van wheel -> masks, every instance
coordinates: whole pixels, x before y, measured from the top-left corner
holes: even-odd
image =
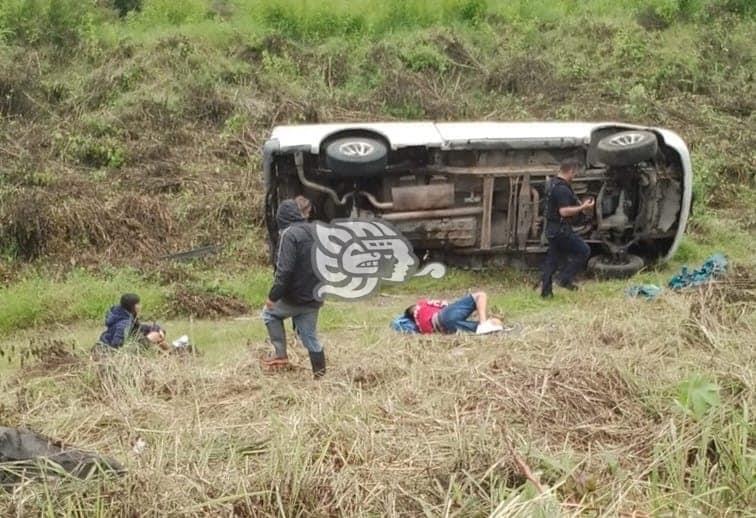
[[[600,162],[608,166],[630,166],[653,158],[656,154],[658,150],[658,143],[656,135],[648,131],[637,131],[635,130],[616,133],[603,138],[598,143],[596,151],[596,156]]]
[[[606,255],[600,255],[592,257],[588,263],[588,269],[601,278],[628,278],[639,272],[644,266],[644,260],[639,256],[631,254],[627,254],[622,258]]]
[[[377,139],[359,136],[338,138],[326,146],[326,164],[336,175],[351,177],[360,177],[373,176],[385,171],[387,163],[387,147],[383,142]]]

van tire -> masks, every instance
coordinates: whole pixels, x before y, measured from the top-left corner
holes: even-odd
[[[645,265],[644,261],[641,257],[631,254],[626,254],[623,261],[618,261],[614,258],[607,255],[600,255],[592,257],[588,262],[588,269],[594,273],[597,277],[608,279],[619,279],[631,277],[640,271]]]
[[[385,171],[387,163],[388,150],[386,144],[378,139],[360,136],[349,136],[334,140],[326,146],[326,165],[336,175],[348,177],[365,177],[374,176]]]
[[[602,163],[608,166],[628,166],[649,160],[657,154],[658,148],[658,141],[655,134],[649,131],[634,130],[625,131],[606,136],[599,141],[596,150],[596,157]]]

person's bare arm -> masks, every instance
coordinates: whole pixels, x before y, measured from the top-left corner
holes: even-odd
[[[164,351],[169,351],[170,347],[166,341],[166,336],[164,330],[158,331],[152,331],[146,335],[147,340],[152,344],[157,346],[160,349]]]
[[[487,310],[487,294],[484,292],[477,292],[472,295],[476,303],[476,309],[478,313],[479,321],[482,322],[486,321],[488,319]]]
[[[559,214],[564,218],[572,217],[586,210],[594,208],[595,202],[593,198],[586,199],[581,205],[563,207],[559,209]]]

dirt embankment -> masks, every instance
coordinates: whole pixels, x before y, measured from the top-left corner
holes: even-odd
[[[165,255],[208,244],[233,245],[227,263],[260,261],[266,253],[260,238],[263,193],[259,153],[272,126],[281,123],[390,119],[581,120],[618,119],[672,127],[690,143],[702,175],[701,184],[713,189],[704,202],[724,207],[743,202],[735,186],[753,183],[754,98],[747,70],[753,59],[742,42],[724,30],[734,19],[719,14],[704,26],[689,26],[695,58],[679,61],[661,26],[626,27],[593,20],[579,22],[581,31],[546,23],[539,24],[538,46],[533,47],[526,30],[493,18],[487,40],[472,30],[437,28],[375,41],[363,40],[350,53],[335,45],[304,42],[278,34],[218,47],[184,36],[169,36],[153,42],[128,42],[61,56],[50,49],[0,47],[0,250],[8,257],[64,265],[146,265]]]

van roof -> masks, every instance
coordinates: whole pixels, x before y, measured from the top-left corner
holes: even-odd
[[[568,139],[575,139],[580,143],[588,141],[592,132],[599,127],[610,126],[637,127],[629,124],[604,122],[599,123],[593,122],[440,122],[423,121],[419,122],[380,122],[315,124],[276,126],[270,138],[278,141],[278,149],[285,152],[287,149],[309,147],[312,153],[317,153],[323,140],[334,133],[352,129],[361,129],[375,132],[386,137],[393,149],[414,146],[447,147],[451,145],[473,141],[497,140]]]

